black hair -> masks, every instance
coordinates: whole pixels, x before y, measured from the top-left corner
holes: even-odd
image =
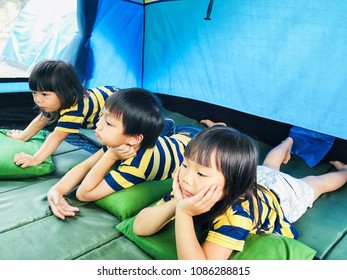
[[[211,155],[215,154],[215,163],[218,170],[223,174],[225,179],[224,194],[223,198],[214,205],[211,210],[193,218],[197,224],[206,226],[207,231],[211,226],[216,217],[222,214],[237,201],[250,199],[252,202],[254,197],[258,198],[257,191],[257,187],[256,175],[259,155],[257,144],[253,139],[239,131],[229,127],[221,126],[214,126],[204,130],[198,134],[190,141],[185,150],[185,157],[196,162],[201,165],[211,167]]]
[[[143,134],[143,139],[141,143],[141,149],[153,148],[164,126],[165,118],[163,113],[162,104],[159,98],[151,92],[147,90],[139,88],[120,89],[116,94],[111,95],[106,101],[105,105],[105,109],[118,118],[121,118],[124,126],[124,134],[133,136]]]
[[[58,60],[44,60],[35,65],[29,77],[29,88],[33,91],[48,91],[55,92],[60,100],[62,105],[60,109],[66,109],[76,104],[83,99],[87,92],[82,84],[76,71],[73,66],[69,63]],[[52,113],[47,113],[41,110],[42,114],[47,117],[51,117]]]

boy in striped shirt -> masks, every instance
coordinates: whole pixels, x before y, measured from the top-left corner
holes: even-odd
[[[160,136],[165,120],[159,99],[151,92],[138,88],[120,89],[115,95],[111,95],[106,101],[102,117],[97,124],[95,135],[103,146],[99,151],[73,168],[56,184],[49,191],[47,197],[54,215],[64,220],[66,216],[74,216],[79,209],[68,204],[64,198],[65,194],[79,184],[76,195],[80,201],[95,201],[115,192],[145,181],[170,179],[182,162],[184,150],[189,141],[199,129],[188,134],[175,134],[171,136]]]

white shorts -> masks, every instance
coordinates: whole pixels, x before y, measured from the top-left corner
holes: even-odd
[[[274,170],[266,166],[258,166],[257,171],[257,182],[262,185],[271,190],[278,198],[281,206],[283,210],[285,216],[289,222],[294,222],[302,216],[306,212],[307,208],[311,208],[313,204],[314,198],[314,193],[312,187],[304,181],[300,179],[295,178],[289,175],[279,171]]]

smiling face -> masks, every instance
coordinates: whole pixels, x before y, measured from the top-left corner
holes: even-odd
[[[185,198],[195,195],[202,189],[207,186],[212,186],[212,185],[224,187],[225,183],[225,178],[221,171],[218,170],[215,161],[215,153],[212,153],[210,158],[211,160],[211,166],[209,167],[199,164],[195,161],[187,158],[185,158],[180,168],[179,179],[179,183],[182,190],[183,196]]]
[[[55,92],[49,91],[33,91],[32,93],[35,104],[42,110],[48,113],[58,112],[61,108],[62,104],[58,96]]]
[[[117,118],[114,114],[110,114],[109,110],[105,110],[98,122],[96,126],[95,135],[101,144],[112,147],[117,147],[123,144],[129,144],[129,143],[133,137],[124,134],[124,127],[121,116]]]

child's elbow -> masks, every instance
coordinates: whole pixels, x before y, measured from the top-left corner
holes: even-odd
[[[141,223],[137,217],[134,221],[133,226],[133,231],[135,235],[142,236],[146,236],[150,235],[150,233],[149,235],[147,231],[146,233],[146,227],[142,224],[144,223]]]
[[[79,189],[77,189],[76,194],[76,198],[80,201],[84,202],[88,202],[92,201],[88,195],[89,194]]]
[[[137,224],[135,220],[133,226],[133,231],[135,235],[141,236],[145,236],[143,234],[142,228],[138,225],[138,222]]]

